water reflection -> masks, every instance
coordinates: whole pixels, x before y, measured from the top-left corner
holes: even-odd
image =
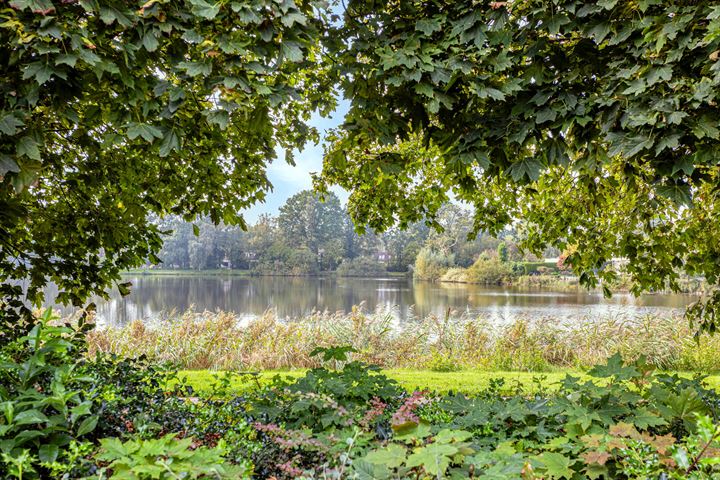
[[[221,276],[140,276],[127,277],[133,284],[132,294],[124,299],[115,291],[109,301],[97,300],[99,321],[109,324],[124,324],[135,319],[152,319],[173,310],[180,312],[192,307],[197,310],[226,310],[248,319],[257,316],[272,307],[280,317],[291,319],[308,314],[315,310],[349,311],[353,305],[364,303],[369,310],[378,307],[394,307],[400,320],[405,320],[413,316],[444,315],[449,308],[460,313],[481,315],[497,321],[508,321],[518,316],[535,317],[553,316],[565,319],[588,315],[606,315],[620,313],[639,314],[649,312],[668,312],[672,309],[680,309],[692,301],[692,297],[680,295],[653,295],[636,298],[629,294],[616,294],[610,299],[603,298],[602,294],[583,291],[559,292],[534,289],[487,287],[457,284],[437,284],[394,278],[363,279],[353,278],[257,277]],[[49,291],[46,297],[50,299],[55,292]],[[62,313],[71,313],[68,308]]]

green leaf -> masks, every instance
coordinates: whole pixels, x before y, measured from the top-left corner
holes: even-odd
[[[59,448],[57,445],[49,444],[44,444],[40,446],[38,453],[38,457],[41,462],[50,463],[55,462],[58,456],[59,452]]]
[[[200,17],[207,19],[214,19],[218,15],[220,8],[220,3],[213,4],[208,2],[204,0],[190,0],[190,3],[193,5],[192,12]]]
[[[440,477],[444,475],[450,463],[450,458],[458,452],[458,448],[452,445],[432,443],[424,447],[416,448],[414,453],[408,456],[406,464],[409,467],[413,467],[422,466],[427,473],[434,476]]]
[[[212,71],[212,64],[209,62],[192,61],[194,62],[181,62],[177,66],[185,70],[187,74],[193,77],[201,75],[206,76],[210,75]]]
[[[535,181],[539,179],[542,165],[538,160],[530,157],[525,158],[512,164],[507,171],[515,182],[520,182],[525,178],[530,181]]]
[[[31,409],[19,413],[14,417],[13,422],[16,425],[25,425],[43,423],[48,422],[48,418],[40,411],[35,409]]]
[[[41,157],[38,142],[33,138],[29,136],[23,136],[18,142],[16,148],[16,152],[18,156],[24,156],[34,160],[40,161]]]
[[[20,127],[24,126],[24,123],[13,114],[10,113],[0,117],[0,132],[6,135],[15,135]]]
[[[384,465],[392,469],[401,466],[406,458],[406,450],[403,446],[396,444],[390,444],[384,448],[372,450],[364,458],[367,462],[380,465]]]
[[[146,50],[150,52],[157,50],[159,43],[154,31],[150,30],[150,31],[146,32],[143,38],[143,45]]]
[[[635,410],[632,416],[627,420],[640,429],[645,430],[651,427],[666,425],[667,423],[664,419],[644,408],[640,408]]]
[[[542,454],[536,457],[543,465],[550,479],[571,479],[575,473],[570,467],[576,462],[560,453],[552,452],[543,452]]]
[[[679,172],[683,172],[688,175],[691,175],[695,169],[694,164],[694,157],[689,155],[684,155],[674,164],[671,175],[674,176]]]
[[[688,206],[692,205],[692,196],[690,186],[685,184],[673,184],[671,185],[665,185],[656,187],[655,190],[658,194],[671,200],[678,205],[684,205]]]
[[[426,83],[419,83],[414,86],[415,93],[421,94],[429,98],[433,98],[434,96],[434,88],[430,85]]]
[[[208,123],[219,125],[222,130],[224,130],[227,128],[229,121],[229,113],[225,110],[214,110],[207,115]]]
[[[720,129],[717,128],[716,123],[707,116],[697,120],[692,128],[693,133],[695,134],[698,139],[702,139],[706,137],[711,138],[716,140],[720,139]]]
[[[439,31],[442,27],[441,21],[437,18],[433,18],[431,19],[421,19],[416,22],[415,29],[416,31],[420,31],[427,35],[431,35],[434,31]]]
[[[7,155],[0,153],[0,176],[4,176],[9,172],[16,173],[20,171],[19,167],[15,160],[11,157]]]
[[[53,75],[54,71],[48,64],[42,61],[38,61],[28,65],[24,70],[22,78],[25,80],[32,78],[34,78],[39,85],[41,85],[48,81]]]
[[[147,141],[152,142],[156,138],[162,138],[163,134],[161,130],[157,127],[148,124],[142,123],[134,123],[129,124],[127,131],[127,136],[132,140],[141,137]]]
[[[131,293],[132,282],[125,282],[117,284],[118,290],[121,296],[125,297]]]
[[[91,432],[96,428],[98,420],[98,415],[94,415],[88,417],[83,420],[78,428],[77,432],[77,436],[81,436]]]
[[[160,157],[165,157],[169,155],[172,151],[179,151],[181,144],[180,137],[175,129],[173,128],[167,130],[164,136],[160,145],[159,152]]]
[[[298,44],[294,42],[290,41],[284,41],[281,45],[281,49],[283,57],[292,62],[296,63],[302,61],[304,57],[302,50]]]
[[[201,236],[200,235],[200,230],[198,226],[199,225],[193,224],[192,227],[194,236],[197,237]]]
[[[544,123],[548,121],[555,121],[557,114],[557,112],[551,108],[545,108],[538,112],[536,116],[536,124],[540,124]]]
[[[625,366],[624,362],[620,353],[616,353],[610,357],[609,357],[605,365],[597,365],[588,371],[588,375],[601,378],[614,377],[619,380],[625,380],[638,377],[641,374],[632,366]]]

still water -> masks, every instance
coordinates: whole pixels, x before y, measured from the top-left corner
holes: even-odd
[[[362,303],[367,310],[378,308],[392,308],[400,321],[431,315],[444,315],[449,308],[456,314],[480,315],[497,322],[506,322],[518,317],[552,317],[565,320],[587,316],[679,312],[684,306],[693,301],[693,297],[680,295],[650,295],[636,298],[629,294],[619,293],[607,300],[600,294],[579,289],[564,292],[522,288],[416,282],[402,278],[344,278],[208,276],[172,276],[138,275],[126,277],[133,285],[131,294],[123,299],[115,290],[109,301],[97,300],[99,322],[108,325],[122,325],[136,319],[152,320],[172,312],[182,312],[190,308],[197,311],[218,310],[233,312],[242,318],[252,318],[260,315],[268,309],[274,309],[279,317],[290,319],[306,315],[314,311],[345,312]]]

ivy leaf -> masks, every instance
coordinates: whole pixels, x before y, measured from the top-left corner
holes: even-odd
[[[527,156],[526,158],[514,163],[508,168],[508,172],[515,182],[520,182],[525,177],[530,181],[535,181],[539,179],[542,165],[538,160]]]
[[[678,205],[684,205],[688,206],[692,205],[692,196],[690,186],[685,184],[673,184],[671,185],[667,185],[659,186],[655,189],[658,194],[671,200]]]
[[[37,141],[33,138],[29,136],[23,136],[18,142],[16,147],[16,151],[18,156],[24,156],[31,159],[39,161],[41,160],[39,145]]]
[[[11,113],[0,117],[0,132],[6,135],[13,135],[17,132],[18,128],[24,126],[24,123],[16,117]]]
[[[156,138],[162,138],[163,134],[161,130],[157,127],[148,124],[142,123],[134,123],[129,124],[127,131],[127,137],[133,140],[140,136],[148,142],[152,142]]]

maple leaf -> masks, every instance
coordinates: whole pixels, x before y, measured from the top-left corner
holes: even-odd
[[[580,454],[586,464],[592,464],[605,465],[607,461],[611,458],[611,455],[606,452],[600,451],[590,451]]]

